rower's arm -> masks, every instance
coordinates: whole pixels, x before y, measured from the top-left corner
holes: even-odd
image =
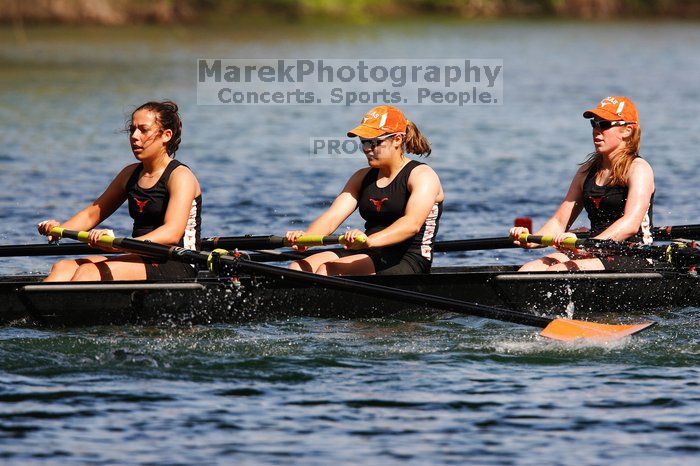
[[[581,212],[583,208],[583,183],[586,176],[586,172],[579,169],[572,181],[564,199],[554,214],[534,235],[550,235],[554,236],[568,230]]]
[[[622,241],[636,235],[644,218],[648,211],[654,189],[654,180],[653,171],[648,162],[640,158],[636,158],[631,164],[628,175],[628,196],[625,206],[624,215],[613,223],[596,237],[596,239],[611,239],[617,241]]]
[[[67,221],[61,224],[61,227],[72,230],[88,230],[92,229],[114,213],[118,207],[122,205],[126,199],[126,184],[129,178],[138,164],[131,164],[123,169],[113,180],[106,189],[95,201],[72,217]]]
[[[354,212],[358,205],[358,199],[362,181],[369,169],[365,168],[357,171],[348,181],[342,191],[336,198],[330,207],[310,225],[306,231],[307,235],[330,235]]]
[[[433,169],[426,165],[422,165],[413,169],[408,180],[408,188],[410,192],[404,215],[386,228],[369,236],[367,242],[368,247],[382,247],[400,243],[418,234],[425,223],[436,202],[442,201],[444,197],[439,178]]]
[[[177,244],[182,237],[185,231],[194,200],[200,193],[199,183],[194,175],[187,167],[179,166],[172,173],[168,181],[168,187],[169,199],[163,225],[146,234],[134,239],[147,240],[156,243],[171,245]]]

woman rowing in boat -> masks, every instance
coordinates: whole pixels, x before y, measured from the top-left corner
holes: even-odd
[[[74,230],[90,230],[90,245],[99,247],[97,240],[104,234],[112,232],[102,229],[93,229],[111,215],[124,201],[128,201],[129,213],[134,220],[132,236],[137,239],[172,245],[178,245],[190,249],[198,248],[200,239],[202,198],[200,186],[196,178],[187,166],[174,159],[175,154],[180,144],[182,125],[177,105],[170,101],[145,103],[133,111],[128,127],[131,149],[138,162],[125,166],[99,198],[64,223],[51,219],[38,224],[39,233],[46,235],[56,226]],[[194,277],[197,271],[190,265],[172,261],[147,259],[137,255],[128,254],[113,257],[93,256],[79,259],[61,260],[54,264],[46,281],[78,281],[167,279]]]
[[[632,101],[622,95],[604,98],[596,108],[584,112],[583,116],[590,119],[595,150],[581,166],[574,177],[565,198],[553,216],[534,234],[554,236],[554,245],[560,245],[565,238],[576,238],[576,234],[567,231],[584,207],[591,223],[590,237],[597,239],[626,240],[650,244],[652,240],[651,233],[654,190],[654,178],[652,168],[639,154],[641,131],[636,107]],[[649,267],[649,261],[637,257],[615,256],[601,258],[561,251],[529,262],[520,267],[520,271],[604,270],[633,270]],[[528,228],[516,227],[509,230],[512,237],[529,233]],[[539,247],[534,244],[522,244],[514,242],[526,248]]]
[[[411,274],[429,272],[433,257],[433,245],[441,214],[444,195],[438,175],[429,166],[406,157],[405,152],[427,157],[431,152],[430,145],[413,122],[408,121],[400,110],[392,106],[377,106],[365,114],[360,124],[348,133],[348,137],[359,137],[369,166],[354,173],[328,210],[315,220],[306,231],[288,231],[285,237],[293,243],[301,235],[330,235],[358,208],[365,223],[365,231],[354,229],[344,233],[345,246],[343,250],[322,252],[292,263],[289,268],[330,275]]]

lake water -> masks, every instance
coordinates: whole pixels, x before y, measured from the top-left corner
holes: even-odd
[[[611,345],[566,345],[543,340],[529,328],[455,315],[429,320],[329,320],[307,319],[187,328],[109,327],[64,329],[0,328],[0,459],[8,464],[121,463],[170,464],[401,464],[690,464],[700,459],[700,349],[697,308],[652,314],[660,325],[627,341]],[[363,159],[313,159],[309,154],[309,136],[341,136],[359,120],[366,106],[197,106],[196,58],[499,58],[504,62],[504,105],[472,107],[411,106],[404,109],[434,145],[429,162],[440,175],[447,195],[439,240],[504,235],[516,216],[532,216],[536,227],[549,217],[563,196],[577,165],[592,149],[590,127],[580,114],[606,95],[628,94],[638,105],[643,133],[642,152],[656,170],[656,225],[700,223],[700,209],[695,188],[700,167],[700,119],[696,118],[700,96],[700,29],[694,23],[568,23],[564,22],[382,23],[370,26],[274,27],[230,31],[169,29],[26,31],[27,42],[17,41],[11,30],[0,30],[0,244],[39,243],[34,227],[42,218],[66,218],[97,196],[121,167],[133,161],[122,127],[129,111],[146,100],[172,98],[180,104],[185,124],[178,158],[191,166],[204,186],[204,235],[275,234],[306,225],[325,208]],[[509,250],[445,254],[436,258],[436,265],[519,263],[536,256],[534,252]],[[48,272],[47,258],[10,258],[2,261],[3,274]],[[124,208],[107,221],[118,234],[129,235],[130,221]],[[358,216],[347,225],[360,228]]]

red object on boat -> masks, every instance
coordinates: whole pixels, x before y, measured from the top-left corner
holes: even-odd
[[[529,217],[516,217],[514,221],[514,226],[519,227],[523,227],[527,228],[530,232],[533,232],[532,223],[532,219]]]

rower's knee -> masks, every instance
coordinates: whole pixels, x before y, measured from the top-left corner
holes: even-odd
[[[517,270],[520,272],[526,272],[547,271],[550,266],[541,260],[537,260],[526,263]]]
[[[298,271],[313,272],[313,269],[311,265],[307,261],[303,260],[298,260],[300,261],[295,261],[290,263],[288,267],[290,269]]]
[[[69,272],[73,274],[78,267],[77,263],[73,260],[63,259],[65,260],[60,260],[53,264],[51,271],[52,274],[56,273],[57,274],[63,274]]]
[[[552,272],[559,272],[571,270],[575,270],[575,264],[570,264],[567,262],[565,263],[559,263],[551,266],[547,268],[547,271]]]
[[[289,264],[288,268],[292,270],[301,271],[302,269],[298,261],[294,261]]]
[[[45,281],[69,281],[76,271],[79,265],[74,260],[64,259],[65,260],[60,260],[53,264],[50,272]]]
[[[546,256],[529,262],[523,265],[518,271],[523,272],[553,271],[552,267],[565,263],[569,261],[568,256],[555,254]]]
[[[319,266],[315,273],[321,275],[327,276],[330,275],[334,275],[334,273],[332,273],[332,264],[324,263]]]
[[[88,264],[83,264],[77,267],[70,281],[100,281],[101,277],[100,272],[96,264],[90,263],[86,263]]]

